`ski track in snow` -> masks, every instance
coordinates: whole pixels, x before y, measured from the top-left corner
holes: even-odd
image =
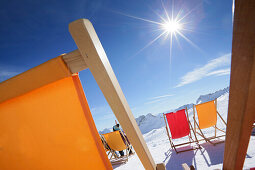
[[[189,165],[193,165],[197,170],[212,169],[222,169],[223,160],[224,152],[224,147],[225,143],[218,144],[214,146],[209,143],[200,142],[202,149],[198,150],[184,152],[176,154],[175,151],[171,150],[170,145],[166,131],[164,126],[158,129],[154,129],[147,133],[143,135],[154,160],[156,163],[160,163],[164,162],[167,170],[181,170],[183,169],[181,165],[186,162]],[[129,158],[128,162],[124,164],[112,166],[116,170],[140,170],[144,169],[137,155],[137,153]],[[246,158],[243,169],[248,169],[255,166],[255,136],[251,136]],[[217,101],[217,109],[222,116],[224,120],[227,120],[227,113],[228,105],[229,93],[225,93],[225,94],[219,97]],[[206,136],[210,136],[214,135],[214,128],[209,128],[202,131]],[[218,117],[217,126],[220,128],[225,130],[225,127],[221,120]],[[193,110],[189,108],[189,118],[193,126],[193,122],[192,118],[193,114]],[[186,138],[174,140],[175,144],[187,141],[189,140]],[[223,134],[218,132],[220,131],[217,131],[217,134]]]

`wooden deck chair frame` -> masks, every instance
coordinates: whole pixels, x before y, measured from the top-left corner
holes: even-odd
[[[189,142],[187,142],[175,145],[173,141],[171,140],[173,140],[170,135],[169,131],[170,131],[168,124],[166,120],[166,114],[163,113],[164,121],[165,121],[166,129],[170,144],[172,149],[174,149],[177,154],[183,152],[199,149],[202,147],[200,146],[194,130],[191,124],[189,119],[188,114],[187,108],[185,108],[185,111],[186,115],[190,130],[190,132],[188,136],[189,140]],[[198,147],[188,149],[179,151],[178,152],[177,147],[184,145],[190,144],[192,143],[196,143]],[[195,139],[192,138],[191,131],[193,132],[194,136]]]
[[[195,110],[195,105],[193,105],[193,112],[194,116],[193,114],[194,124],[194,129],[195,133],[202,137],[203,139],[197,140],[200,141],[206,140],[204,141],[211,143],[209,144],[215,145],[221,143],[225,142],[224,141],[214,142],[210,141],[213,139],[217,139],[221,137],[223,137],[227,134],[226,133],[224,130],[218,128],[217,126],[217,122],[216,120],[216,124],[215,126],[211,126],[215,129],[215,133],[214,136],[208,137],[206,137],[199,126],[198,122],[196,120],[195,112],[196,108]],[[214,101],[214,105],[216,109],[216,113],[220,118],[225,125],[225,126],[227,125],[225,121],[222,117],[217,110],[217,97]],[[226,134],[223,135],[217,136],[217,130],[221,131],[222,132]],[[200,131],[198,132],[197,133],[197,128]]]
[[[65,62],[63,67],[68,68],[70,74],[76,74],[82,70],[89,69],[116,117],[134,147],[139,158],[145,169],[151,170],[160,169],[161,164],[156,164],[153,159],[140,130],[137,124],[126,99],[124,95],[102,45],[90,21],[86,19],[79,19],[69,24],[69,31],[78,49],[55,58]],[[34,82],[37,82],[36,85],[30,86],[26,81],[22,75],[19,75],[10,79],[6,84],[1,86],[0,91],[8,91],[9,93],[4,96],[1,93],[0,103],[14,97],[22,95],[30,91],[56,81],[67,76],[62,74],[61,69],[59,71],[59,76],[57,77],[51,76],[51,71],[47,70],[43,70],[47,78],[42,80],[40,76],[33,76]],[[25,88],[19,88],[12,91],[8,90],[10,86],[17,86],[17,80],[19,84],[23,84]],[[33,68],[35,74],[38,71],[38,67]],[[54,69],[54,62],[48,62],[53,65],[51,65]],[[39,69],[44,68],[45,64],[43,64]]]
[[[121,131],[119,131],[122,136],[124,140],[123,142],[124,142],[127,148],[126,151],[128,152],[125,154],[129,156],[130,151],[134,152],[132,149],[132,147],[130,143],[129,143],[126,135],[120,130]]]
[[[117,155],[116,152],[119,152],[113,149],[108,145],[106,140],[105,139],[103,135],[101,135],[105,143],[104,142],[104,147],[105,145],[107,149],[108,147],[108,156],[111,153],[112,154],[110,158],[110,160],[112,164],[112,165],[117,164],[123,163],[127,162],[129,157],[129,153],[132,149],[131,145],[128,142],[127,138],[123,133],[122,131],[117,131],[119,132],[124,144],[125,144],[126,147],[125,152],[126,150],[126,155],[123,157]]]
[[[102,142],[107,155],[110,160],[113,158],[111,157],[118,158],[118,156],[115,152],[115,151],[110,148],[110,147],[107,143],[103,135],[100,134],[100,137]],[[110,155],[110,159],[109,157]]]
[[[116,77],[105,52],[101,43],[95,31],[93,26],[88,19],[79,19],[69,24],[69,31],[78,48],[79,49],[63,56],[63,57],[71,71],[74,73],[78,72],[87,68],[89,69],[95,79],[105,98],[110,106],[118,121],[127,135],[130,141],[134,147],[139,158],[145,169],[152,170],[159,169],[161,168],[156,168],[162,164],[156,164],[153,159],[140,130],[137,124],[126,99],[123,93]]]
[[[124,133],[120,130],[119,129],[120,134],[124,140],[123,141],[126,146],[126,156],[125,156],[128,162],[128,160],[130,151],[132,151],[133,153],[132,148],[130,143],[129,145],[126,135],[124,135]]]

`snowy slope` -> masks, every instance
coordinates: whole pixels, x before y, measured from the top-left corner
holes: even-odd
[[[191,109],[193,107],[193,103],[189,104],[186,104],[174,110],[175,111],[176,111],[187,108],[187,109]]]
[[[200,142],[202,149],[194,151],[190,151],[177,154],[173,151],[170,147],[169,141],[166,133],[165,126],[160,128],[154,129],[143,135],[155,162],[158,163],[164,162],[167,170],[182,170],[181,164],[186,162],[189,166],[192,164],[195,168],[199,170],[210,169],[222,169],[222,165],[224,152],[224,143],[214,146],[208,143]],[[114,169],[119,170],[129,170],[133,169],[140,170],[144,169],[136,153],[134,156],[130,157],[129,161],[125,164],[114,166]],[[244,169],[247,169],[251,167],[255,167],[255,136],[251,136],[251,138],[244,166]],[[217,108],[219,112],[226,121],[227,119],[227,114],[229,93],[222,91],[223,95],[218,96],[218,103]],[[151,115],[147,116],[147,115],[138,119],[141,128],[149,127],[149,121],[155,120],[161,117]],[[207,136],[211,136],[215,133],[213,128],[209,128],[202,131]],[[192,107],[188,110],[191,123],[193,124],[192,116],[193,112]],[[177,144],[181,142],[185,142],[188,140],[185,138],[175,140],[173,141]],[[224,124],[219,121],[218,122],[217,126],[222,129],[225,129]],[[206,98],[202,96],[201,100],[206,101]]]
[[[146,115],[142,115],[135,119],[142,133],[143,134],[147,133],[154,129],[158,129],[159,128],[164,127],[165,123],[164,122],[163,113],[160,113],[156,115],[151,115],[153,114],[149,113]],[[218,98],[223,95],[229,92],[229,87],[228,87],[213,93],[208,94],[204,95],[201,95],[197,100],[197,104],[206,102],[212,100],[213,100],[216,98]],[[182,106],[171,110],[175,111],[187,108],[188,109],[192,109],[193,105],[193,103],[189,103],[191,104],[186,104]],[[101,134],[107,133],[112,131],[112,128],[106,128],[103,130],[98,132]],[[169,110],[168,112],[170,112]],[[166,111],[165,113],[167,113]]]
[[[150,113],[145,116],[144,115],[137,118],[136,117],[136,121],[142,133],[143,134],[147,133],[154,129],[157,129],[163,127],[164,123],[164,121],[163,114],[158,114],[157,116],[151,115],[153,114],[150,114]]]
[[[210,94],[202,95],[197,99],[196,104],[198,104],[210,101],[215,99],[225,94],[225,93],[229,93],[229,87],[225,88],[221,90],[216,91],[216,92]]]
[[[154,129],[158,129],[159,128],[164,127],[165,123],[164,122],[163,114],[161,113],[155,116],[150,113],[149,114],[140,116],[137,119],[136,117],[136,121],[142,133],[143,134],[147,133]],[[201,95],[197,100],[197,103],[203,103],[208,101],[213,100],[216,98],[219,98],[218,100],[222,100],[219,97],[229,92],[229,87],[225,88],[225,89],[217,91],[214,93],[205,95]],[[186,104],[174,110],[175,111],[187,108],[188,110],[192,109],[193,105],[193,103],[189,104]],[[189,115],[191,115],[190,113]]]

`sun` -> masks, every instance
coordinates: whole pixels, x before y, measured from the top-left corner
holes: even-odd
[[[179,32],[182,28],[181,22],[180,24],[178,21],[176,21],[172,20],[174,21],[169,21],[164,23],[161,25],[163,30],[169,33],[174,33]]]
[[[137,55],[142,51],[150,46],[154,43],[159,39],[163,37],[164,40],[169,40],[170,46],[169,50],[170,58],[170,63],[171,65],[172,52],[172,48],[174,43],[178,43],[177,44],[181,50],[182,46],[180,44],[180,38],[181,38],[200,51],[202,50],[184,34],[188,32],[194,32],[192,25],[192,20],[188,19],[188,15],[189,16],[194,12],[197,7],[194,8],[190,10],[185,13],[182,9],[178,11],[175,11],[174,8],[173,0],[172,1],[172,8],[171,10],[167,10],[162,0],[161,0],[163,11],[162,15],[161,15],[155,11],[153,11],[160,19],[159,21],[153,20],[148,19],[130,15],[119,12],[116,13],[135,19],[152,24],[157,27],[151,31],[156,31],[159,33],[155,38],[148,42],[145,46],[140,49],[133,55],[129,58],[132,58]]]

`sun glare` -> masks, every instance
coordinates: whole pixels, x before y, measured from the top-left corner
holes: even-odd
[[[169,21],[163,24],[162,25],[163,30],[164,30],[169,33],[174,33],[181,30],[182,28],[181,24],[179,22],[173,21]]]
[[[182,51],[183,49],[179,40],[181,38],[197,49],[201,52],[203,51],[193,42],[187,37],[185,36],[186,32],[194,32],[194,28],[192,26],[192,22],[193,21],[188,18],[197,8],[201,6],[200,4],[188,11],[181,8],[179,11],[175,11],[174,8],[174,0],[169,0],[173,3],[171,5],[172,9],[167,9],[164,4],[162,0],[161,1],[161,2],[163,9],[162,14],[157,12],[158,11],[153,11],[159,18],[161,20],[157,21],[130,15],[119,12],[116,13],[118,13],[125,16],[152,24],[156,26],[154,30],[152,31],[156,31],[159,33],[155,38],[148,42],[145,46],[140,49],[133,55],[129,58],[132,58],[139,54],[142,51],[150,46],[154,43],[159,39],[163,37],[163,40],[169,40],[169,63],[171,67],[172,58],[173,44],[176,43]]]
[[[132,18],[146,22],[152,24],[154,24],[158,27],[155,27],[155,31],[159,31],[159,35],[157,36],[146,44],[143,48],[139,49],[132,57],[132,58],[138,54],[142,51],[150,46],[163,36],[164,40],[169,39],[170,43],[170,65],[171,63],[172,53],[173,41],[176,40],[177,45],[182,49],[181,45],[180,44],[179,39],[182,38],[185,40],[194,47],[200,51],[202,50],[186,36],[185,33],[188,32],[192,32],[194,31],[192,27],[190,27],[190,25],[191,21],[185,22],[185,21],[190,14],[200,6],[201,5],[197,6],[189,11],[185,13],[181,10],[174,12],[174,5],[173,0],[172,1],[172,9],[168,11],[165,7],[165,6],[162,0],[161,0],[162,6],[165,14],[159,15],[156,11],[152,11],[161,19],[159,21],[151,20],[147,19],[118,12],[119,14]]]

